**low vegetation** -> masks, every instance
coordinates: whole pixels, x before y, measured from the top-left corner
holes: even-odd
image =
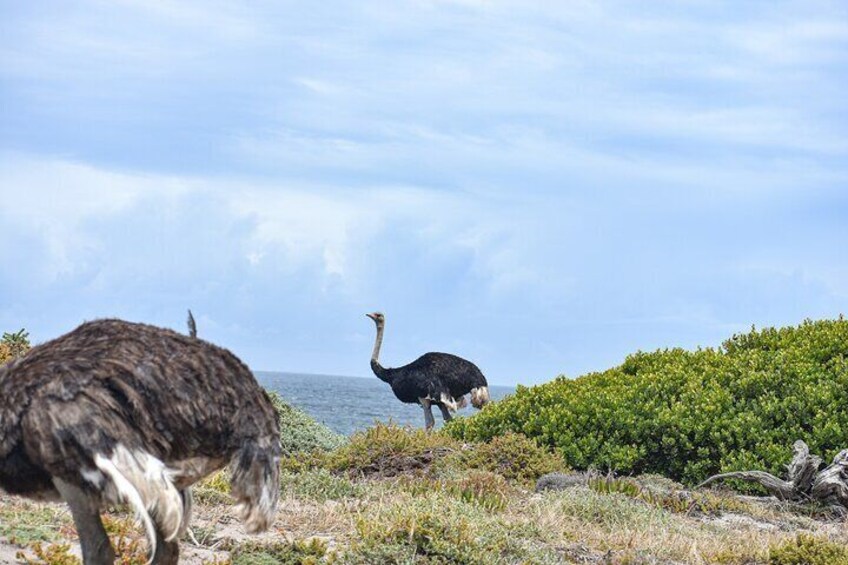
[[[353,476],[367,477],[374,476],[388,477],[427,469],[431,463],[459,449],[460,443],[447,436],[426,432],[421,429],[411,429],[378,423],[374,426],[353,435],[348,443],[328,454],[319,464],[334,472],[343,472]]]
[[[274,392],[268,392],[278,414],[281,428],[281,445],[283,454],[287,456],[307,452],[332,450],[342,445],[346,441],[345,437],[332,431],[325,425],[316,421],[304,412],[288,403],[278,394]]]
[[[195,519],[180,551],[189,565],[361,565],[384,564],[437,565],[477,565],[577,563],[609,564],[848,565],[848,531],[844,522],[806,505],[735,496],[726,490],[692,491],[682,482],[642,471],[663,468],[679,480],[691,480],[715,467],[766,456],[752,444],[733,458],[730,448],[750,439],[737,420],[744,415],[722,402],[727,388],[755,413],[743,421],[779,450],[778,460],[784,463],[789,443],[781,444],[782,431],[765,431],[764,415],[780,416],[793,434],[805,417],[788,418],[787,405],[803,411],[814,405],[827,412],[815,422],[835,422],[843,414],[824,400],[839,392],[824,380],[844,384],[845,354],[835,343],[845,330],[842,320],[737,336],[718,351],[661,352],[631,356],[623,366],[567,384],[562,380],[534,389],[523,389],[511,399],[488,406],[477,416],[452,423],[443,434],[381,423],[344,439],[273,396],[286,433],[281,471],[281,505],[273,530],[256,538],[245,537],[232,513],[227,472],[216,473],[195,488]],[[76,537],[66,507],[0,496],[0,562],[17,554],[18,562],[45,565],[79,565]],[[123,565],[146,562],[144,535],[124,512],[114,511],[104,521]],[[727,435],[678,408],[708,409],[694,400],[699,390],[729,414],[709,412],[710,417],[737,427]],[[561,489],[534,493],[533,485],[541,475],[564,472]],[[643,418],[659,418],[670,441],[656,445],[634,442],[661,432]],[[775,370],[774,390],[757,403],[749,394],[765,394],[767,377],[760,373]],[[819,425],[806,427],[811,445],[829,438]],[[594,466],[631,470],[626,474],[571,471]],[[598,434],[577,437],[577,431],[591,431],[589,416],[600,419]],[[807,384],[799,391],[787,382],[792,373]],[[664,453],[654,468],[643,457]],[[695,459],[675,462],[664,450]],[[788,400],[779,394],[794,392],[806,400]],[[747,374],[738,366],[744,357],[749,363]],[[628,433],[616,417],[637,430]],[[578,447],[558,443],[568,436]],[[598,445],[606,437],[612,446]]]
[[[30,349],[29,334],[23,328],[17,332],[12,333],[4,332],[0,341],[0,365],[22,355]]]
[[[510,432],[494,438],[487,442],[475,444],[472,448],[451,453],[445,464],[462,469],[481,469],[496,473],[511,481],[517,481],[525,485],[533,484],[541,475],[566,469],[566,464],[560,456],[540,446],[534,441],[519,433]]]
[[[799,533],[795,539],[786,540],[774,545],[770,550],[769,565],[848,565],[848,547],[844,542],[840,543],[805,533]]]
[[[841,318],[779,329],[765,329],[731,337],[718,349],[681,350],[675,349],[630,355],[621,366],[572,380],[564,377],[533,388],[519,387],[514,396],[491,405],[473,417],[456,419],[445,428],[451,436],[463,441],[486,441],[510,432],[521,433],[557,451],[575,469],[597,468],[627,474],[658,473],[693,485],[716,473],[738,470],[759,469],[780,475],[794,441],[802,439],[827,461],[848,445],[848,321]]]
[[[192,534],[182,545],[186,563],[197,565],[358,564],[484,565],[574,563],[639,564],[666,563],[766,564],[842,564],[848,532],[840,522],[812,518],[791,505],[739,497],[723,492],[690,492],[683,485],[659,476],[620,477],[591,475],[563,490],[535,494],[530,486],[538,474],[552,470],[568,472],[561,458],[517,433],[487,442],[466,445],[448,436],[389,425],[378,425],[355,435],[350,442],[328,452],[311,451],[310,465],[282,472],[280,510],[273,531],[258,538],[243,537],[231,513],[226,475],[213,476],[196,491],[208,494],[197,498]],[[21,563],[77,565],[75,538],[67,510],[61,505],[40,504],[0,498],[0,523],[16,525],[0,534],[6,539],[15,535]],[[145,562],[143,534],[124,513],[107,516],[106,523],[124,565]]]

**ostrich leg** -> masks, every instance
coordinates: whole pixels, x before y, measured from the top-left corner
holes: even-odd
[[[85,565],[113,565],[116,557],[100,518],[98,501],[87,494],[78,487],[58,479],[54,479],[55,486],[69,506],[80,541],[81,548]]]
[[[420,401],[423,408],[425,420],[425,429],[429,431],[433,428],[435,424],[435,420],[432,413],[432,403],[429,399],[423,398]]]
[[[438,404],[439,408],[442,414],[444,421],[447,422],[451,420],[453,418],[446,406],[442,405],[444,404]]]
[[[167,542],[157,526],[156,531],[156,551],[152,560],[152,565],[176,565],[179,560],[179,545],[178,541]]]

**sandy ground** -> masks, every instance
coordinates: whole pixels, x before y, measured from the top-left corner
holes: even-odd
[[[731,548],[740,543],[767,544],[780,538],[792,537],[800,530],[842,541],[848,536],[848,521],[812,519],[789,512],[776,500],[756,499],[757,512],[751,515],[729,512],[716,516],[663,515],[657,524],[662,530],[646,529],[629,518],[614,517],[615,528],[611,530],[595,514],[579,518],[570,513],[560,514],[563,499],[545,507],[546,495],[526,493],[517,497],[512,508],[505,511],[508,516],[513,509],[517,520],[528,519],[527,508],[536,508],[541,512],[532,515],[532,520],[542,520],[545,526],[567,532],[560,540],[549,541],[559,549],[564,562],[603,564],[613,562],[608,559],[611,547],[620,552],[634,544],[643,546],[648,554],[672,544],[695,547],[695,543]],[[181,563],[193,565],[210,565],[226,563],[230,556],[228,549],[248,540],[263,545],[275,542],[320,538],[330,550],[350,543],[356,517],[381,500],[384,494],[371,493],[371,498],[315,503],[284,495],[275,524],[269,532],[256,536],[247,536],[229,504],[196,504],[191,521],[191,535],[181,542]],[[32,547],[27,544],[44,537],[71,545],[71,555],[80,556],[78,543],[69,512],[62,503],[38,503],[0,495],[0,565],[24,563],[15,556],[21,550],[34,559]],[[123,527],[128,540],[142,540],[142,530],[125,513],[108,513],[106,520]],[[640,563],[708,563],[702,559],[685,557],[677,561],[663,560],[636,561]],[[636,515],[656,520],[657,513],[648,509]],[[586,490],[584,496],[600,501],[605,499]],[[139,544],[137,563],[143,563],[143,545]],[[637,508],[649,508],[640,502],[633,502]],[[10,538],[15,535],[22,536],[15,544]],[[619,503],[616,508],[628,508]]]
[[[189,538],[181,542],[180,553],[181,557],[180,562],[192,565],[199,565],[226,561],[230,553],[222,548],[232,542],[239,542],[249,538],[259,541],[279,538],[277,531],[260,536],[247,536],[235,519],[227,514],[228,509],[196,507],[192,521],[192,535],[196,538],[203,533],[214,531],[214,537],[207,534],[206,538],[196,544]],[[7,496],[0,495],[0,532],[14,526],[15,516],[23,516],[45,508],[53,509],[59,518],[53,525],[52,529],[58,532],[60,542],[71,544],[70,554],[81,558],[78,542],[69,513],[63,503],[37,503]],[[0,535],[0,565],[25,563],[16,555],[23,550],[29,558],[34,558],[34,552],[22,542],[13,543],[8,536]],[[142,533],[141,527],[133,527],[133,536],[141,539]],[[119,519],[123,519],[123,514],[115,514]]]

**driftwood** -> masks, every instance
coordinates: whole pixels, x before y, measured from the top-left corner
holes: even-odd
[[[694,488],[698,489],[722,479],[737,479],[760,484],[772,495],[781,500],[799,502],[816,501],[829,506],[840,508],[843,515],[848,509],[848,449],[841,451],[834,459],[831,465],[819,471],[822,461],[820,457],[810,454],[808,445],[799,439],[793,446],[794,454],[792,461],[787,467],[787,480],[782,480],[769,473],[761,471],[746,471],[723,473],[712,476]]]

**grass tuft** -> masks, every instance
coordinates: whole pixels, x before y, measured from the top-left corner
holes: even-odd
[[[496,473],[508,480],[528,484],[533,482],[544,474],[556,471],[565,471],[567,467],[561,457],[540,446],[534,441],[521,434],[509,432],[502,436],[498,436],[485,443],[472,444],[472,448],[452,453],[444,461],[444,465],[464,469],[479,469]]]
[[[376,476],[389,477],[427,469],[433,461],[459,448],[459,444],[455,440],[443,435],[391,424],[378,424],[352,436],[349,442],[329,454],[324,463],[329,470],[336,472],[345,472],[353,476]]]
[[[785,541],[770,548],[769,565],[848,565],[848,546],[819,537],[799,532],[795,539]]]

